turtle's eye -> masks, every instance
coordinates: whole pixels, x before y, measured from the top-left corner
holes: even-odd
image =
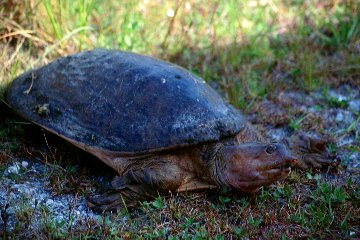
[[[271,154],[275,151],[276,147],[273,145],[269,145],[266,149],[266,153]]]

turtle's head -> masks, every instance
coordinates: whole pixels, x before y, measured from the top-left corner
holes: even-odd
[[[230,187],[242,192],[251,192],[255,191],[262,186],[270,185],[272,183],[278,180],[283,179],[289,175],[291,171],[291,166],[296,163],[297,160],[291,155],[284,145],[275,143],[273,144],[268,144],[251,142],[238,145],[228,146],[224,146],[221,150],[221,157],[220,161],[222,166],[220,171],[222,182]]]

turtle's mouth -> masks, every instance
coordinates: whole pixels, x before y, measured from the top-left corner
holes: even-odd
[[[290,171],[291,169],[291,164],[289,163],[285,163],[279,166],[278,166],[271,168],[279,171]]]
[[[276,170],[283,174],[287,176],[287,175],[291,173],[291,167],[279,167],[281,168],[276,168]]]
[[[271,165],[264,169],[267,173],[276,173],[276,172],[281,174],[282,175],[286,175],[290,174],[291,170],[291,167],[296,165],[297,163],[297,159],[293,158],[289,159],[284,160],[286,161],[281,161],[281,163],[276,163]]]

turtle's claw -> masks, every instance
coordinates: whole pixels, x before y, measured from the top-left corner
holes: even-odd
[[[88,207],[94,210],[95,211],[100,212],[109,211],[117,209],[126,208],[128,207],[121,193],[115,191],[111,191],[100,195],[88,196],[87,199],[88,203]]]
[[[117,177],[112,181],[113,189],[103,194],[99,195],[88,196],[87,199],[88,203],[88,207],[98,212],[109,211],[117,209],[127,209],[135,207],[141,202],[150,198],[150,195],[145,194],[146,187],[139,185],[126,185],[118,184],[122,181],[115,181],[121,179],[121,177]]]
[[[293,154],[297,157],[298,161],[297,165],[300,169],[305,170],[312,168],[320,168],[327,165],[334,165],[338,164],[334,160],[337,156],[330,154],[326,147],[326,146],[332,142],[328,139],[323,139],[315,137],[304,135],[306,134],[294,135],[296,136],[291,137],[290,141],[287,141],[289,147]]]

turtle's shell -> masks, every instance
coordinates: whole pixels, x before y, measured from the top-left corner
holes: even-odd
[[[194,145],[217,140],[234,135],[240,131],[244,122],[242,114],[232,106],[224,101],[204,80],[176,65],[149,57],[127,52],[100,49],[84,52],[59,59],[41,68],[29,71],[15,79],[7,92],[7,100],[14,110],[25,118],[81,146],[94,147],[112,152],[125,153],[155,152],[161,150]]]

